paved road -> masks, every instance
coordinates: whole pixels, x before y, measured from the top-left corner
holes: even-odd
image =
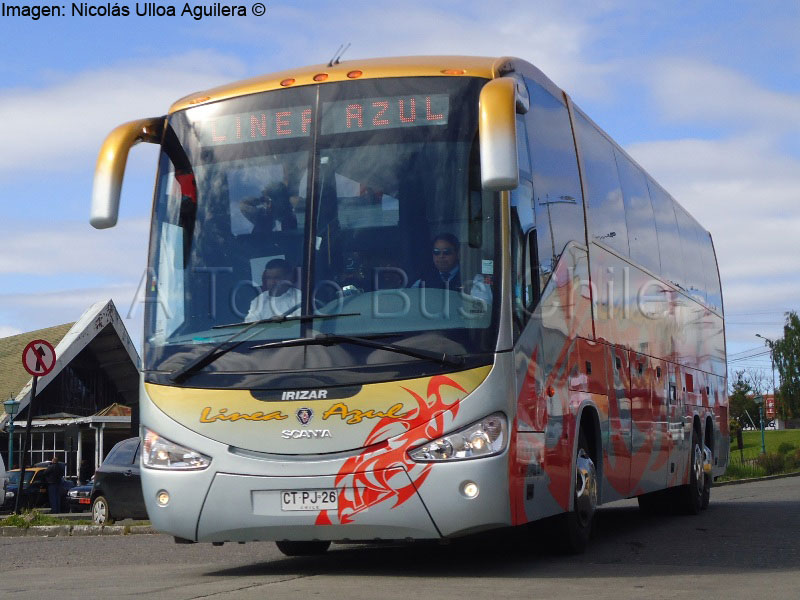
[[[81,538],[0,538],[0,598],[120,598],[147,593],[150,598],[212,598],[222,600],[257,597],[346,599],[361,598],[462,598],[614,598],[741,598],[754,599],[800,598],[800,477],[716,488],[709,509],[697,517],[675,516],[644,517],[631,500],[602,507],[597,535],[587,553],[578,557],[552,556],[538,544],[532,531],[528,550],[519,553],[509,535],[450,545],[378,546],[335,546],[326,556],[311,558],[284,558],[271,543],[176,546],[168,536],[148,535]]]

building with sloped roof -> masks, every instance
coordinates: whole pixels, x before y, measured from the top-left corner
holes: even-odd
[[[19,466],[22,455],[23,435],[30,414],[31,426],[30,444],[25,455],[30,465],[47,460],[57,453],[65,464],[68,476],[85,479],[92,474],[115,443],[138,433],[139,357],[113,301],[95,303],[75,323],[60,325],[0,339],[0,400],[14,397],[20,404],[13,421],[13,460],[9,460],[9,438],[12,427],[11,419],[4,411],[0,412],[0,452],[8,465]],[[56,362],[52,372],[38,378],[35,399],[31,402],[32,379],[22,365],[22,352],[26,345],[36,339],[45,339],[56,348]]]

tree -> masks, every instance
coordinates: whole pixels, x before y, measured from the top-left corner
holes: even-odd
[[[785,418],[795,418],[800,417],[800,319],[796,311],[786,312],[786,322],[784,328],[784,336],[773,343],[772,348],[775,366],[779,373],[781,382],[779,395],[781,415]]]
[[[763,395],[770,392],[772,387],[771,378],[767,376],[766,372],[762,369],[748,368],[744,370],[744,380],[749,384],[751,392],[755,395]]]
[[[744,370],[735,371],[734,380],[731,389],[731,393],[729,397],[729,409],[730,417],[735,419],[743,426],[751,425],[751,418],[759,412],[753,396],[753,389]]]

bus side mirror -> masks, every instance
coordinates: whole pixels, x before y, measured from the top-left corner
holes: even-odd
[[[139,142],[160,143],[165,117],[159,117],[134,121],[118,126],[105,139],[101,147],[96,166],[93,184],[90,224],[99,229],[109,228],[115,226],[118,218],[120,194],[129,150]]]
[[[510,77],[502,77],[492,80],[482,88],[479,99],[479,132],[482,189],[488,191],[502,191],[514,189],[518,186],[519,180],[516,133],[516,81]]]

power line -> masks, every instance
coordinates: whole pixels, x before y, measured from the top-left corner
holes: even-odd
[[[769,356],[770,352],[768,351],[750,356],[741,357],[727,360],[729,364],[738,362],[751,360],[763,356]]]
[[[759,346],[748,349],[741,351],[729,354],[728,357],[730,357],[740,355],[759,350],[763,350],[764,346],[763,345],[759,345]]]

